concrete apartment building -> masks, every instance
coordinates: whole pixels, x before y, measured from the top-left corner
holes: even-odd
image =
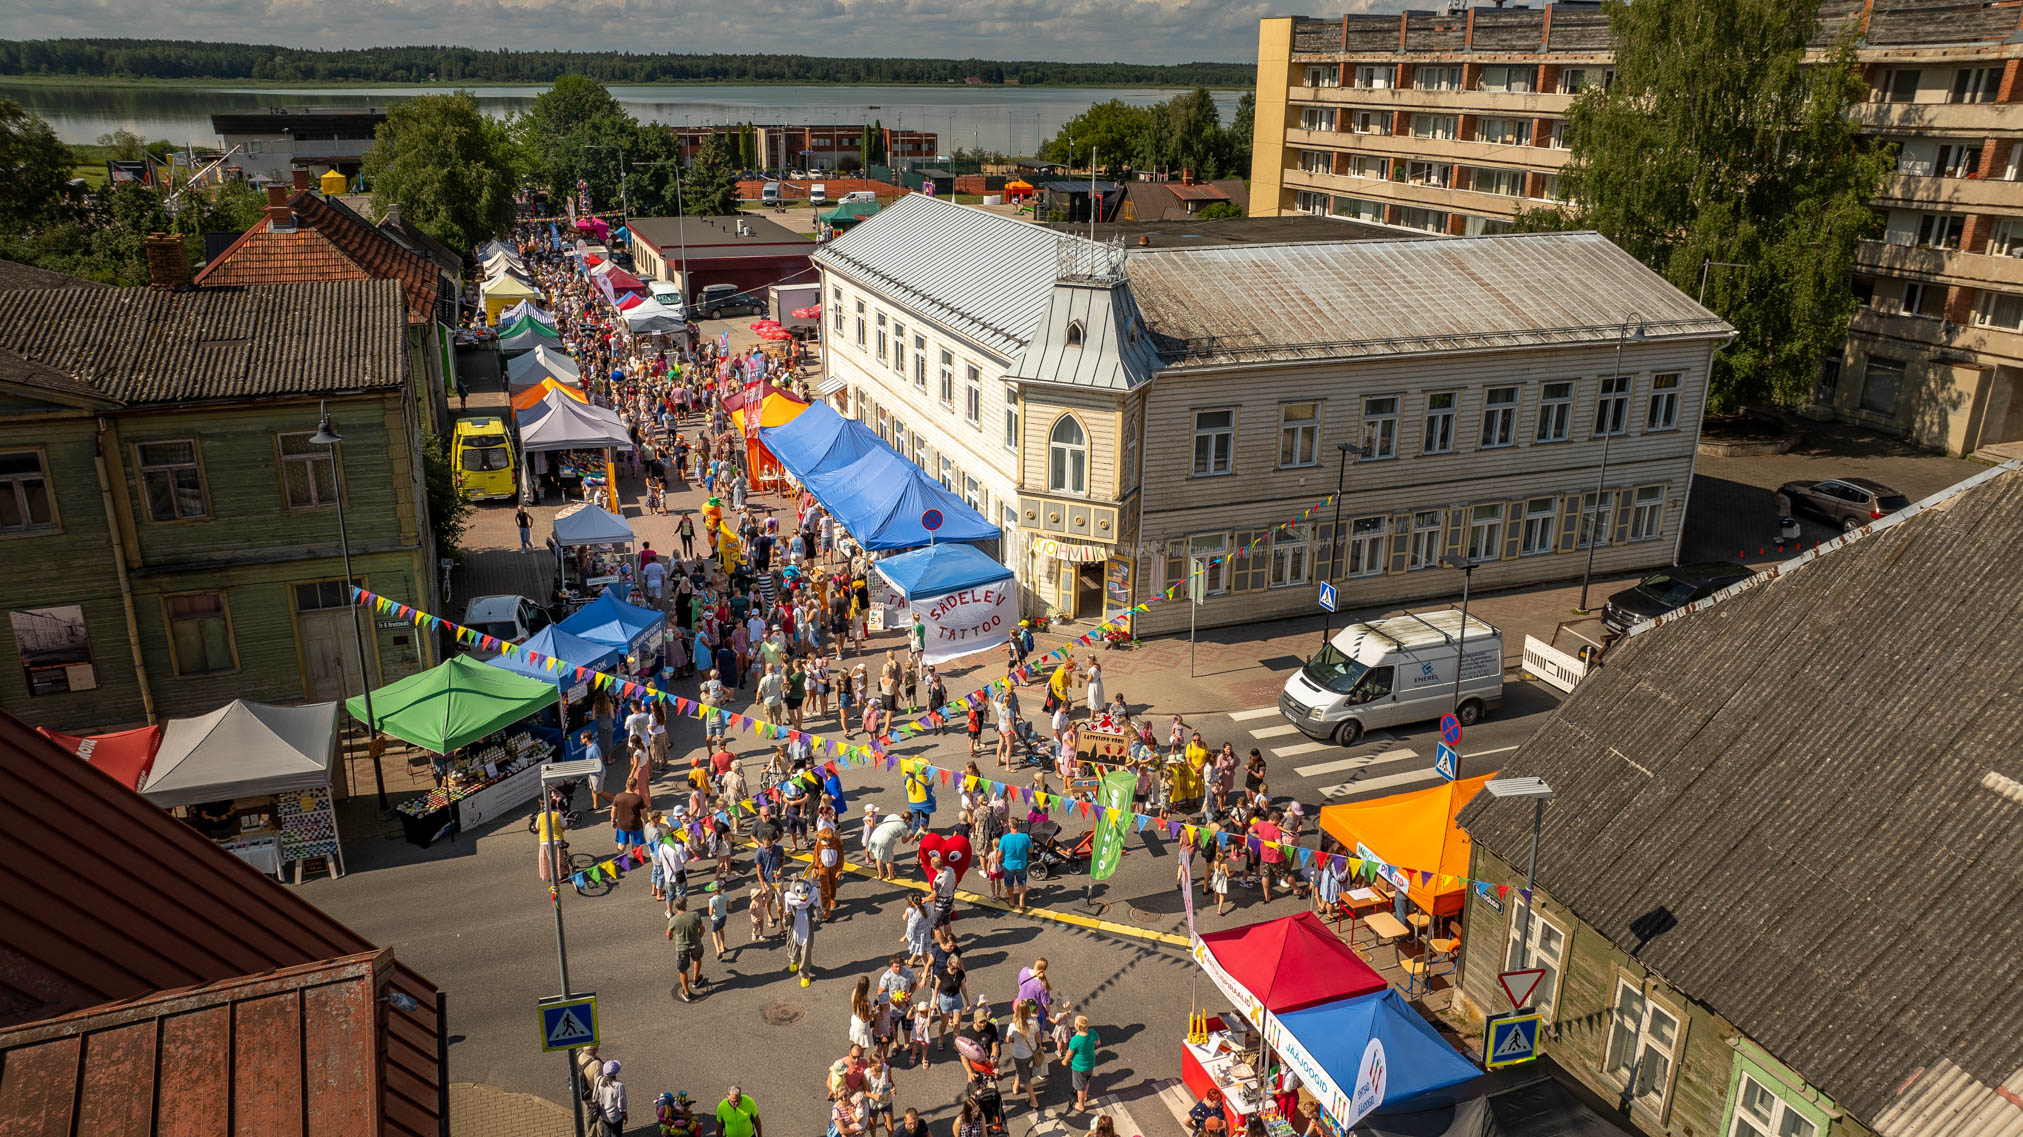
[[[2023,437],[2023,151],[2023,82],[2023,7],[1954,0],[1826,0],[1814,44],[1822,49],[1851,33],[1872,97],[1856,114],[1873,135],[1898,145],[1899,167],[1878,200],[1886,231],[1858,251],[1856,289],[1865,302],[1842,354],[1823,361],[1810,414],[1865,424],[1959,455]],[[1612,79],[1607,19],[1596,3],[1574,2],[1535,7],[1261,20],[1251,212],[1257,216],[1299,212],[1437,234],[1472,235],[1503,232],[1519,210],[1547,205],[1559,197],[1559,171],[1569,157],[1564,116],[1581,90]]]
[[[836,168],[857,162],[863,135],[873,132],[875,123],[850,124],[755,124],[755,148],[761,166],[772,169]],[[937,156],[939,137],[934,131],[901,129],[893,125],[878,126],[877,140],[881,142],[890,164],[931,159]],[[707,139],[721,136],[736,151],[737,135],[743,124],[724,125],[672,126],[683,160],[694,161]]]
[[[1335,582],[1347,607],[1451,596],[1461,579],[1439,563],[1448,554],[1472,560],[1478,589],[1578,577],[1593,533],[1596,571],[1617,574],[1671,562],[1677,553],[1711,357],[1731,329],[1596,233],[1151,247],[1107,243],[912,194],[814,253],[823,282],[825,351],[843,408],[1001,527],[1000,553],[1023,585],[1027,608],[1089,621],[1157,595],[1189,574],[1189,557],[1207,562],[1202,627],[1312,612],[1319,581]],[[1188,606],[1169,602],[1140,617],[1142,632],[1185,629]],[[1273,528],[1335,492],[1345,482],[1342,506],[1280,533]],[[1563,283],[1562,287],[1505,289],[1494,281]]]

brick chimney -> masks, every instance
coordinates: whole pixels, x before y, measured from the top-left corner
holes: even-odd
[[[291,167],[292,185],[294,190],[298,192],[310,190],[311,186],[310,171],[305,167]]]
[[[151,287],[164,290],[180,290],[190,288],[192,272],[186,249],[181,238],[177,235],[157,232],[148,234],[145,240],[145,251]]]
[[[1193,181],[1191,168],[1182,168],[1181,186],[1191,186]]]
[[[270,229],[274,231],[285,231],[294,229],[294,218],[288,203],[291,195],[289,188],[279,185],[271,185],[266,188],[267,200],[264,213]]]

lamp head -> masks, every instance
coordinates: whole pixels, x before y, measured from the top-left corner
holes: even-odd
[[[1484,783],[1483,789],[1495,798],[1550,798],[1553,794],[1552,788],[1542,779],[1534,776],[1494,778]]]
[[[317,431],[310,440],[312,444],[323,446],[330,446],[342,441],[342,436],[336,433],[331,419],[326,409],[320,409],[320,419]]]
[[[1447,567],[1467,572],[1471,571],[1474,566],[1474,562],[1454,554],[1443,554],[1440,559],[1440,564]]]

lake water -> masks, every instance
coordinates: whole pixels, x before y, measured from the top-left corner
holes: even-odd
[[[1091,104],[1115,98],[1138,106],[1163,101],[1180,92],[1168,89],[966,86],[683,85],[610,87],[613,94],[637,119],[683,126],[749,121],[763,126],[881,121],[889,127],[931,130],[940,134],[944,154],[954,146],[1026,154]],[[0,92],[50,122],[65,142],[87,143],[121,127],[145,138],[206,146],[218,144],[209,115],[281,106],[385,106],[402,98],[455,88],[209,88],[176,84],[109,86],[9,82],[0,78]],[[543,88],[531,86],[469,87],[487,114],[502,116],[526,109]],[[1214,92],[1225,125],[1233,116],[1240,91]]]

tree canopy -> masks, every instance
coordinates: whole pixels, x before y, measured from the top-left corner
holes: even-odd
[[[0,169],[8,173],[0,182],[0,230],[11,235],[47,217],[62,201],[72,162],[71,150],[59,140],[50,125],[12,99],[0,98]]]
[[[1689,294],[1698,294],[1703,266],[1708,266],[1706,304],[1737,328],[1738,340],[1715,358],[1711,404],[1716,411],[1761,399],[1793,404],[1808,399],[1822,360],[1839,351],[1857,303],[1849,285],[1855,247],[1881,227],[1871,203],[1892,163],[1889,148],[1863,140],[1849,110],[1867,94],[1848,41],[1809,65],[1803,58],[1818,21],[1813,8],[1770,0],[1606,0],[1616,55],[1614,83],[1585,91],[1568,112],[1571,157],[1561,176],[1565,206],[1521,214],[1519,228],[1595,228]]]
[[[1136,106],[1114,99],[1094,105],[1064,125],[1057,135],[1043,144],[1039,156],[1078,167],[1094,162],[1108,168],[1192,170],[1198,178],[1248,174],[1249,128],[1245,119],[1242,138],[1221,126],[1218,107],[1207,88],[1196,88],[1157,105]],[[1244,96],[1254,108],[1254,97]]]
[[[365,155],[363,170],[377,207],[383,212],[395,205],[406,219],[454,250],[468,250],[504,230],[513,221],[516,150],[504,127],[481,113],[474,97],[464,90],[448,95],[430,95],[394,103],[375,136],[376,143]]]
[[[617,209],[620,201],[619,185],[626,153],[637,148],[639,125],[601,82],[581,75],[564,75],[533,101],[531,107],[515,121],[515,132],[528,153],[535,181],[563,198],[576,193],[579,180],[588,185],[593,210]]]

